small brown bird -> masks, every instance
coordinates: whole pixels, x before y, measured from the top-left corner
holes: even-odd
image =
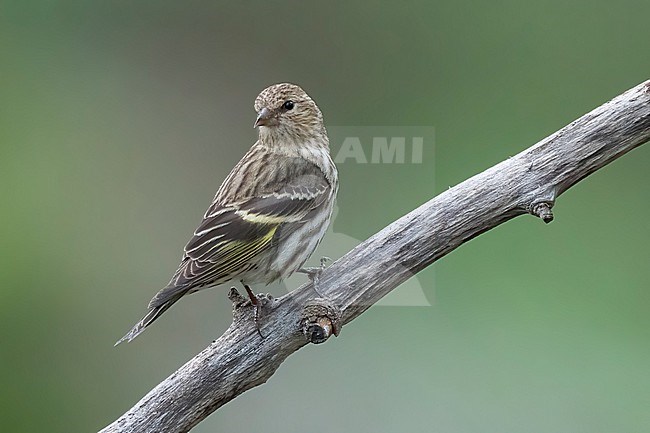
[[[260,305],[248,285],[255,283],[268,283],[288,277],[300,268],[317,247],[328,227],[338,187],[338,173],[329,153],[329,142],[321,111],[313,100],[296,84],[283,83],[270,86],[261,92],[255,101],[256,119],[253,127],[259,128],[259,139],[232,170],[218,190],[201,223],[185,248],[181,264],[169,283],[153,297],[149,304],[147,314],[116,344],[133,339],[184,295],[231,281],[240,281],[245,287],[253,305]]]

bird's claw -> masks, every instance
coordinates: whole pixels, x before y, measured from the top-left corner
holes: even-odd
[[[320,260],[320,266],[316,267],[312,267],[302,268],[298,270],[298,272],[306,274],[310,279],[313,285],[314,289],[319,296],[322,297],[318,289],[319,284],[320,280],[320,276],[326,267],[327,262],[332,260],[328,257],[323,256]]]
[[[250,300],[251,306],[255,307],[254,308],[254,321],[257,333],[259,334],[261,338],[264,338],[260,328],[259,320],[261,313],[262,308],[272,302],[274,298],[269,294],[254,294],[248,285],[244,285],[244,289],[245,288]]]

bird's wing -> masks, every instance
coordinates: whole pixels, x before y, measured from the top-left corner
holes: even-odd
[[[245,201],[238,205],[237,214],[246,221],[265,224],[297,222],[303,219],[311,210],[320,206],[329,196],[331,187],[324,177],[310,174],[300,177],[278,191],[252,198]]]
[[[296,179],[277,191],[229,204],[213,203],[206,213],[203,220],[186,246],[183,261],[168,286],[159,292],[151,301],[150,307],[161,305],[180,292],[187,292],[194,288],[211,284],[217,281],[225,281],[247,269],[251,259],[270,247],[277,229],[282,224],[301,221],[313,209],[320,206],[329,197],[331,187],[324,177],[311,174]]]

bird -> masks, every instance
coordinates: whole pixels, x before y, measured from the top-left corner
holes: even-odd
[[[114,345],[133,340],[183,296],[230,282],[241,282],[256,310],[255,316],[257,329],[261,336],[257,322],[260,302],[250,289],[250,285],[285,279],[297,271],[313,274],[313,268],[301,268],[319,244],[329,225],[338,189],[338,173],[329,151],[329,141],[321,110],[300,86],[289,83],[281,83],[267,87],[255,98],[254,107],[257,114],[253,127],[258,129],[258,139],[225,178],[204,215],[202,220],[185,247],[180,265],[168,284],[154,295],[149,303],[146,315]]]

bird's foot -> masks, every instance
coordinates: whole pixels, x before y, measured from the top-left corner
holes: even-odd
[[[274,299],[272,295],[268,294],[254,294],[251,289],[247,284],[244,284],[244,287],[249,297],[250,302],[254,309],[254,321],[257,333],[259,334],[261,338],[265,338],[261,331],[260,326],[259,320],[261,315],[262,308],[267,305],[271,303]]]
[[[331,260],[329,257],[322,257],[320,260],[320,266],[316,267],[312,267],[302,268],[298,270],[298,272],[306,274],[310,279],[313,285],[313,287],[318,296],[322,298],[323,297],[319,291],[319,287],[320,277],[323,271],[326,267],[327,262]]]
[[[235,321],[246,320],[244,317],[249,318],[250,316],[244,312],[249,307],[254,307],[254,321],[257,333],[263,338],[264,338],[260,328],[260,320],[262,309],[272,305],[275,299],[271,294],[254,294],[248,285],[244,285],[248,296],[248,299],[240,294],[236,287],[231,287],[228,297],[233,304],[233,317]]]

